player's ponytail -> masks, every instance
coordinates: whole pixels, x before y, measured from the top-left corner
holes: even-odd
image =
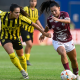
[[[15,8],[19,7],[20,9],[20,13],[24,16],[29,16],[23,9],[22,7],[16,4],[11,4],[10,9],[11,12],[13,12]]]
[[[50,9],[50,7],[51,7],[55,6],[60,7],[58,3],[54,1],[50,0],[43,2],[40,7],[40,13],[41,15],[44,11],[48,13],[49,13]]]
[[[23,16],[27,16],[30,17],[23,9],[20,5],[20,12]]]

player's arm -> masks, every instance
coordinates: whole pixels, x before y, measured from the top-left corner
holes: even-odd
[[[40,28],[44,30],[44,29],[39,20],[38,21],[37,19],[36,24],[40,26]]]
[[[51,34],[49,33],[44,32],[38,25],[32,22],[32,24],[31,25],[35,27],[33,28],[35,28],[41,32],[44,36],[51,38]]]
[[[59,19],[53,16],[52,19],[55,21],[62,22],[63,23],[67,23],[65,24],[69,23],[68,24],[70,23],[70,18],[68,13],[66,12],[64,12],[63,15],[64,15],[64,19]]]
[[[44,30],[44,32],[48,32],[49,31],[49,27],[47,25]]]
[[[39,38],[39,39],[41,43],[44,39],[46,37],[43,35],[42,34]],[[49,27],[47,25],[44,30],[44,32],[48,32],[49,31]],[[50,36],[51,38],[51,33]]]
[[[50,28],[51,30],[51,26],[49,20],[47,18],[47,24],[45,28],[44,32],[48,32],[49,30]],[[42,34],[39,38],[40,42],[44,40],[45,36],[43,35]],[[51,33],[50,36],[51,38]]]
[[[66,17],[65,19],[59,19],[55,17],[52,17],[53,20],[56,21],[64,23],[68,24],[66,23],[70,23],[70,18]]]
[[[47,33],[42,30],[37,24],[33,22],[28,18],[24,16],[20,15],[21,20],[23,24],[22,23],[22,25],[26,24],[25,25],[29,25],[30,26],[31,25],[38,30],[44,35],[47,37],[51,38],[50,33]],[[27,27],[28,26],[26,26],[26,27]]]

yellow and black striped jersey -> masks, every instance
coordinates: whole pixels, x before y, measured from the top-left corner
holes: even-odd
[[[32,19],[32,23],[33,21],[35,24],[38,19],[38,11],[36,7],[33,11],[30,7],[26,6],[24,8],[24,12],[25,10],[27,14],[28,13],[30,17],[28,17],[31,21]],[[24,30],[26,30],[31,33],[33,33],[34,29],[34,27],[32,26],[28,26],[30,27]]]
[[[23,25],[28,25],[26,27],[31,25],[32,21],[26,17],[20,14],[18,19],[9,19],[9,14],[11,13],[7,12],[0,11],[1,25],[1,34],[0,38],[3,39],[3,38],[5,39],[9,39],[13,40],[11,39],[15,40],[20,37],[20,30]]]

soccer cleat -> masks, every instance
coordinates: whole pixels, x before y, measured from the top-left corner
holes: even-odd
[[[80,76],[78,74],[76,80],[80,80]]]
[[[25,70],[22,70],[20,71],[24,79],[29,79],[28,74],[28,72],[27,74]]]
[[[27,65],[30,66],[32,65],[30,63],[28,59],[27,61]]]

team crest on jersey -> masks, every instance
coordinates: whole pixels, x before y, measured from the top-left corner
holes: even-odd
[[[65,26],[65,23],[62,23],[62,26]]]
[[[30,37],[28,34],[27,36],[28,40]]]
[[[53,26],[52,24],[52,28],[55,28],[54,24]]]

